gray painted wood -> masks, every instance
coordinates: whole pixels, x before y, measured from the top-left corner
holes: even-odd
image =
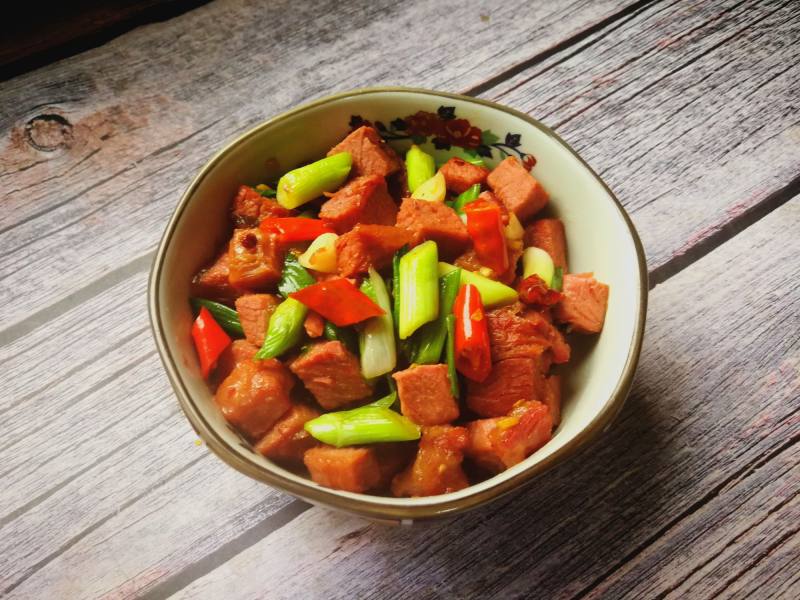
[[[434,527],[392,529],[314,508],[178,593],[175,598],[215,597],[254,598],[267,589],[271,598],[316,597],[357,598],[570,598],[574,597],[651,598],[665,594],[677,598],[706,598],[729,593],[766,597],[768,592],[797,597],[796,561],[800,537],[800,338],[781,331],[800,332],[800,262],[785,259],[800,252],[800,237],[791,234],[800,228],[800,197],[653,290],[645,351],[632,394],[615,427],[587,450],[536,480],[523,492],[495,506]]]
[[[254,552],[266,562],[292,563],[293,527],[321,526],[338,544],[309,538],[288,580],[323,585],[356,577],[358,559],[387,577],[387,590],[400,581],[397,567],[415,557],[407,534],[365,527],[301,504],[232,472],[201,447],[177,408],[150,341],[144,303],[145,277],[153,246],[182,187],[221,140],[298,101],[370,82],[417,84],[456,90],[472,88],[539,116],[538,104],[549,107],[545,122],[572,118],[558,128],[601,170],[633,210],[654,266],[667,278],[737,229],[790,197],[796,105],[784,100],[797,87],[796,48],[781,42],[795,34],[796,21],[783,5],[658,3],[633,12],[611,3],[544,3],[531,7],[424,3],[368,8],[348,16],[362,29],[323,34],[313,47],[343,53],[342,63],[323,59],[319,78],[307,81],[312,58],[301,53],[307,31],[333,31],[335,17],[274,3],[266,8],[218,1],[178,19],[137,30],[104,47],[19,78],[0,89],[0,178],[4,210],[0,218],[0,324],[0,364],[6,367],[0,409],[6,434],[0,442],[0,590],[15,586],[10,596],[159,597],[190,584],[239,587]],[[787,537],[797,519],[796,502],[777,503],[798,481],[768,486],[750,499],[735,482],[744,477],[751,492],[784,477],[780,464],[791,464],[793,445],[781,451],[768,427],[758,444],[751,432],[738,443],[719,437],[702,438],[701,453],[722,452],[709,499],[676,502],[681,520],[649,526],[628,493],[644,502],[664,487],[673,500],[683,485],[692,492],[709,481],[705,464],[686,457],[687,475],[666,467],[658,488],[638,466],[612,455],[629,449],[632,439],[657,432],[661,449],[696,441],[696,429],[671,430],[707,393],[688,375],[675,378],[652,367],[640,373],[636,392],[600,463],[587,452],[588,467],[554,472],[541,482],[546,520],[536,526],[537,546],[511,535],[521,524],[485,510],[463,535],[474,544],[468,565],[453,558],[466,551],[456,534],[444,535],[409,565],[402,587],[427,595],[419,564],[429,564],[424,577],[472,578],[498,595],[529,585],[526,547],[554,573],[541,578],[557,596],[583,590],[662,589],[699,593],[736,575],[727,590],[745,595],[770,580],[775,592],[797,589],[782,565],[797,552],[796,537]],[[573,493],[582,486],[596,495],[595,508],[621,500],[618,527],[632,514],[631,536],[604,546],[612,558],[590,556],[600,545],[560,547],[564,539],[580,538],[576,523],[585,497]],[[668,115],[688,131],[683,138],[716,140],[734,158],[721,172],[729,183],[720,187],[706,146],[695,144],[681,163],[679,140],[646,129],[638,138],[626,113]],[[46,111],[63,114],[74,124],[68,146],[48,153],[32,150],[19,125]],[[796,287],[774,297],[771,331],[783,347],[761,332],[766,351],[750,342],[739,361],[766,365],[787,344],[786,321],[796,309]],[[421,15],[436,23],[449,23],[433,53],[416,50],[415,38],[399,37],[394,47],[376,52],[370,36],[409,27]],[[695,513],[703,524],[722,519],[717,538],[703,535],[703,552],[679,564],[673,531]],[[696,78],[697,63],[721,85],[747,71],[753,81],[775,80],[739,98],[728,84],[730,106],[707,103],[715,94]],[[630,68],[633,99],[622,90],[590,108],[579,102],[591,92],[594,73]],[[666,309],[673,297],[652,307],[645,363],[654,366],[670,358],[671,337],[651,349],[652,330],[672,328],[678,313]],[[665,78],[693,100],[688,109],[648,98],[668,73],[681,65],[681,53],[697,61]],[[663,191],[667,172],[684,176],[671,193],[640,207],[652,165],[664,162],[657,189]],[[693,186],[723,192],[705,210],[686,213],[686,226],[675,220],[684,197],[698,203]],[[740,312],[725,331],[743,344],[755,336],[752,313]],[[298,33],[276,42],[266,38],[262,21],[295,26]],[[780,406],[788,385],[780,368],[767,378]],[[450,40],[456,28],[476,41],[473,55]],[[673,416],[651,406],[652,395],[672,398]],[[619,10],[622,18],[593,35],[582,34]],[[698,295],[692,308],[713,311],[720,305]],[[361,549],[376,540],[392,559]],[[624,154],[631,143],[648,148],[651,155]],[[643,214],[656,205],[669,227]],[[787,371],[797,367],[797,351],[789,346]],[[660,572],[662,564],[681,567],[671,579]],[[680,42],[659,45],[661,29]],[[729,484],[743,508],[731,510]],[[474,554],[489,546],[493,552],[485,561]],[[368,46],[367,60],[348,56]],[[683,360],[696,360],[691,348],[684,348]],[[747,543],[730,543],[736,530]],[[662,536],[673,544],[663,549],[656,543]],[[624,133],[622,142],[601,129]],[[262,537],[276,545],[265,554]],[[53,144],[59,133],[36,140]],[[561,109],[559,98],[577,98]],[[606,539],[596,523],[591,534]],[[313,562],[340,546],[333,557]],[[541,101],[539,88],[554,96]],[[707,426],[708,412],[695,427]]]

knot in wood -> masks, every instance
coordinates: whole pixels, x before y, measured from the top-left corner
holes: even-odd
[[[56,114],[43,114],[33,118],[26,123],[25,130],[25,137],[29,144],[40,151],[47,152],[51,152],[71,146],[72,140],[72,126],[67,119],[60,115]]]

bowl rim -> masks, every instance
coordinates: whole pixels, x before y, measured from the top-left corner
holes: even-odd
[[[160,357],[181,407],[194,430],[212,451],[227,464],[247,476],[315,504],[321,504],[374,520],[406,523],[454,515],[480,506],[518,489],[553,466],[571,457],[605,431],[621,410],[632,386],[644,335],[649,286],[645,254],[642,243],[629,215],[609,187],[572,147],[550,128],[525,113],[491,101],[454,93],[402,86],[380,86],[349,90],[324,97],[276,115],[254,126],[225,144],[201,169],[185,190],[172,214],[159,243],[148,280],[148,309],[151,327]],[[244,141],[277,123],[297,116],[309,110],[331,102],[352,97],[389,92],[418,94],[482,105],[525,121],[556,141],[584,166],[610,197],[627,227],[635,248],[640,285],[638,303],[633,336],[621,375],[609,398],[585,428],[551,454],[518,473],[487,488],[456,499],[448,499],[447,495],[431,497],[431,502],[423,505],[385,505],[375,502],[368,494],[344,495],[312,483],[299,483],[248,461],[230,446],[205,419],[186,388],[165,338],[158,296],[167,249],[183,213],[200,184],[223,157]]]

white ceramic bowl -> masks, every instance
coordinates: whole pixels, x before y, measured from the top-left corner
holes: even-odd
[[[245,474],[311,502],[340,509],[373,519],[405,523],[453,514],[481,505],[511,490],[569,456],[610,425],[628,394],[638,359],[644,329],[647,295],[647,271],[641,243],[627,214],[605,184],[561,138],[526,114],[492,103],[463,96],[418,89],[376,88],[337,94],[274,117],[231,142],[210,159],[184,193],[165,230],[150,277],[149,308],[155,339],[167,372],[182,407],[194,429],[220,458]],[[400,499],[331,490],[282,468],[254,452],[225,422],[199,372],[190,334],[192,315],[188,300],[192,275],[211,259],[228,233],[229,202],[240,183],[258,184],[302,163],[322,156],[361,119],[383,125],[392,143],[400,149],[408,146],[410,129],[419,134],[438,131],[452,140],[472,147],[479,142],[491,168],[508,153],[536,158],[532,172],[552,197],[548,211],[565,221],[571,272],[592,271],[611,288],[604,332],[577,343],[565,375],[562,421],[551,441],[524,461],[487,480],[454,493],[431,497]],[[455,146],[440,156],[464,151]],[[439,120],[422,114],[418,111],[439,116]]]

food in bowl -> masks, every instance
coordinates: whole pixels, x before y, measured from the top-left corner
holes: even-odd
[[[517,464],[548,442],[560,419],[561,378],[556,369],[571,358],[564,331],[593,335],[603,328],[609,289],[589,273],[569,274],[565,231],[561,220],[540,215],[550,197],[529,171],[530,164],[510,155],[490,170],[479,156],[453,157],[437,167],[434,157],[415,144],[401,157],[370,125],[360,125],[321,159],[285,173],[275,184],[242,185],[231,202],[232,236],[213,261],[194,277],[192,302],[198,313],[192,331],[202,373],[215,391],[215,402],[230,425],[262,455],[286,467],[305,472],[319,485],[346,491],[405,497],[433,496],[460,490]]]

